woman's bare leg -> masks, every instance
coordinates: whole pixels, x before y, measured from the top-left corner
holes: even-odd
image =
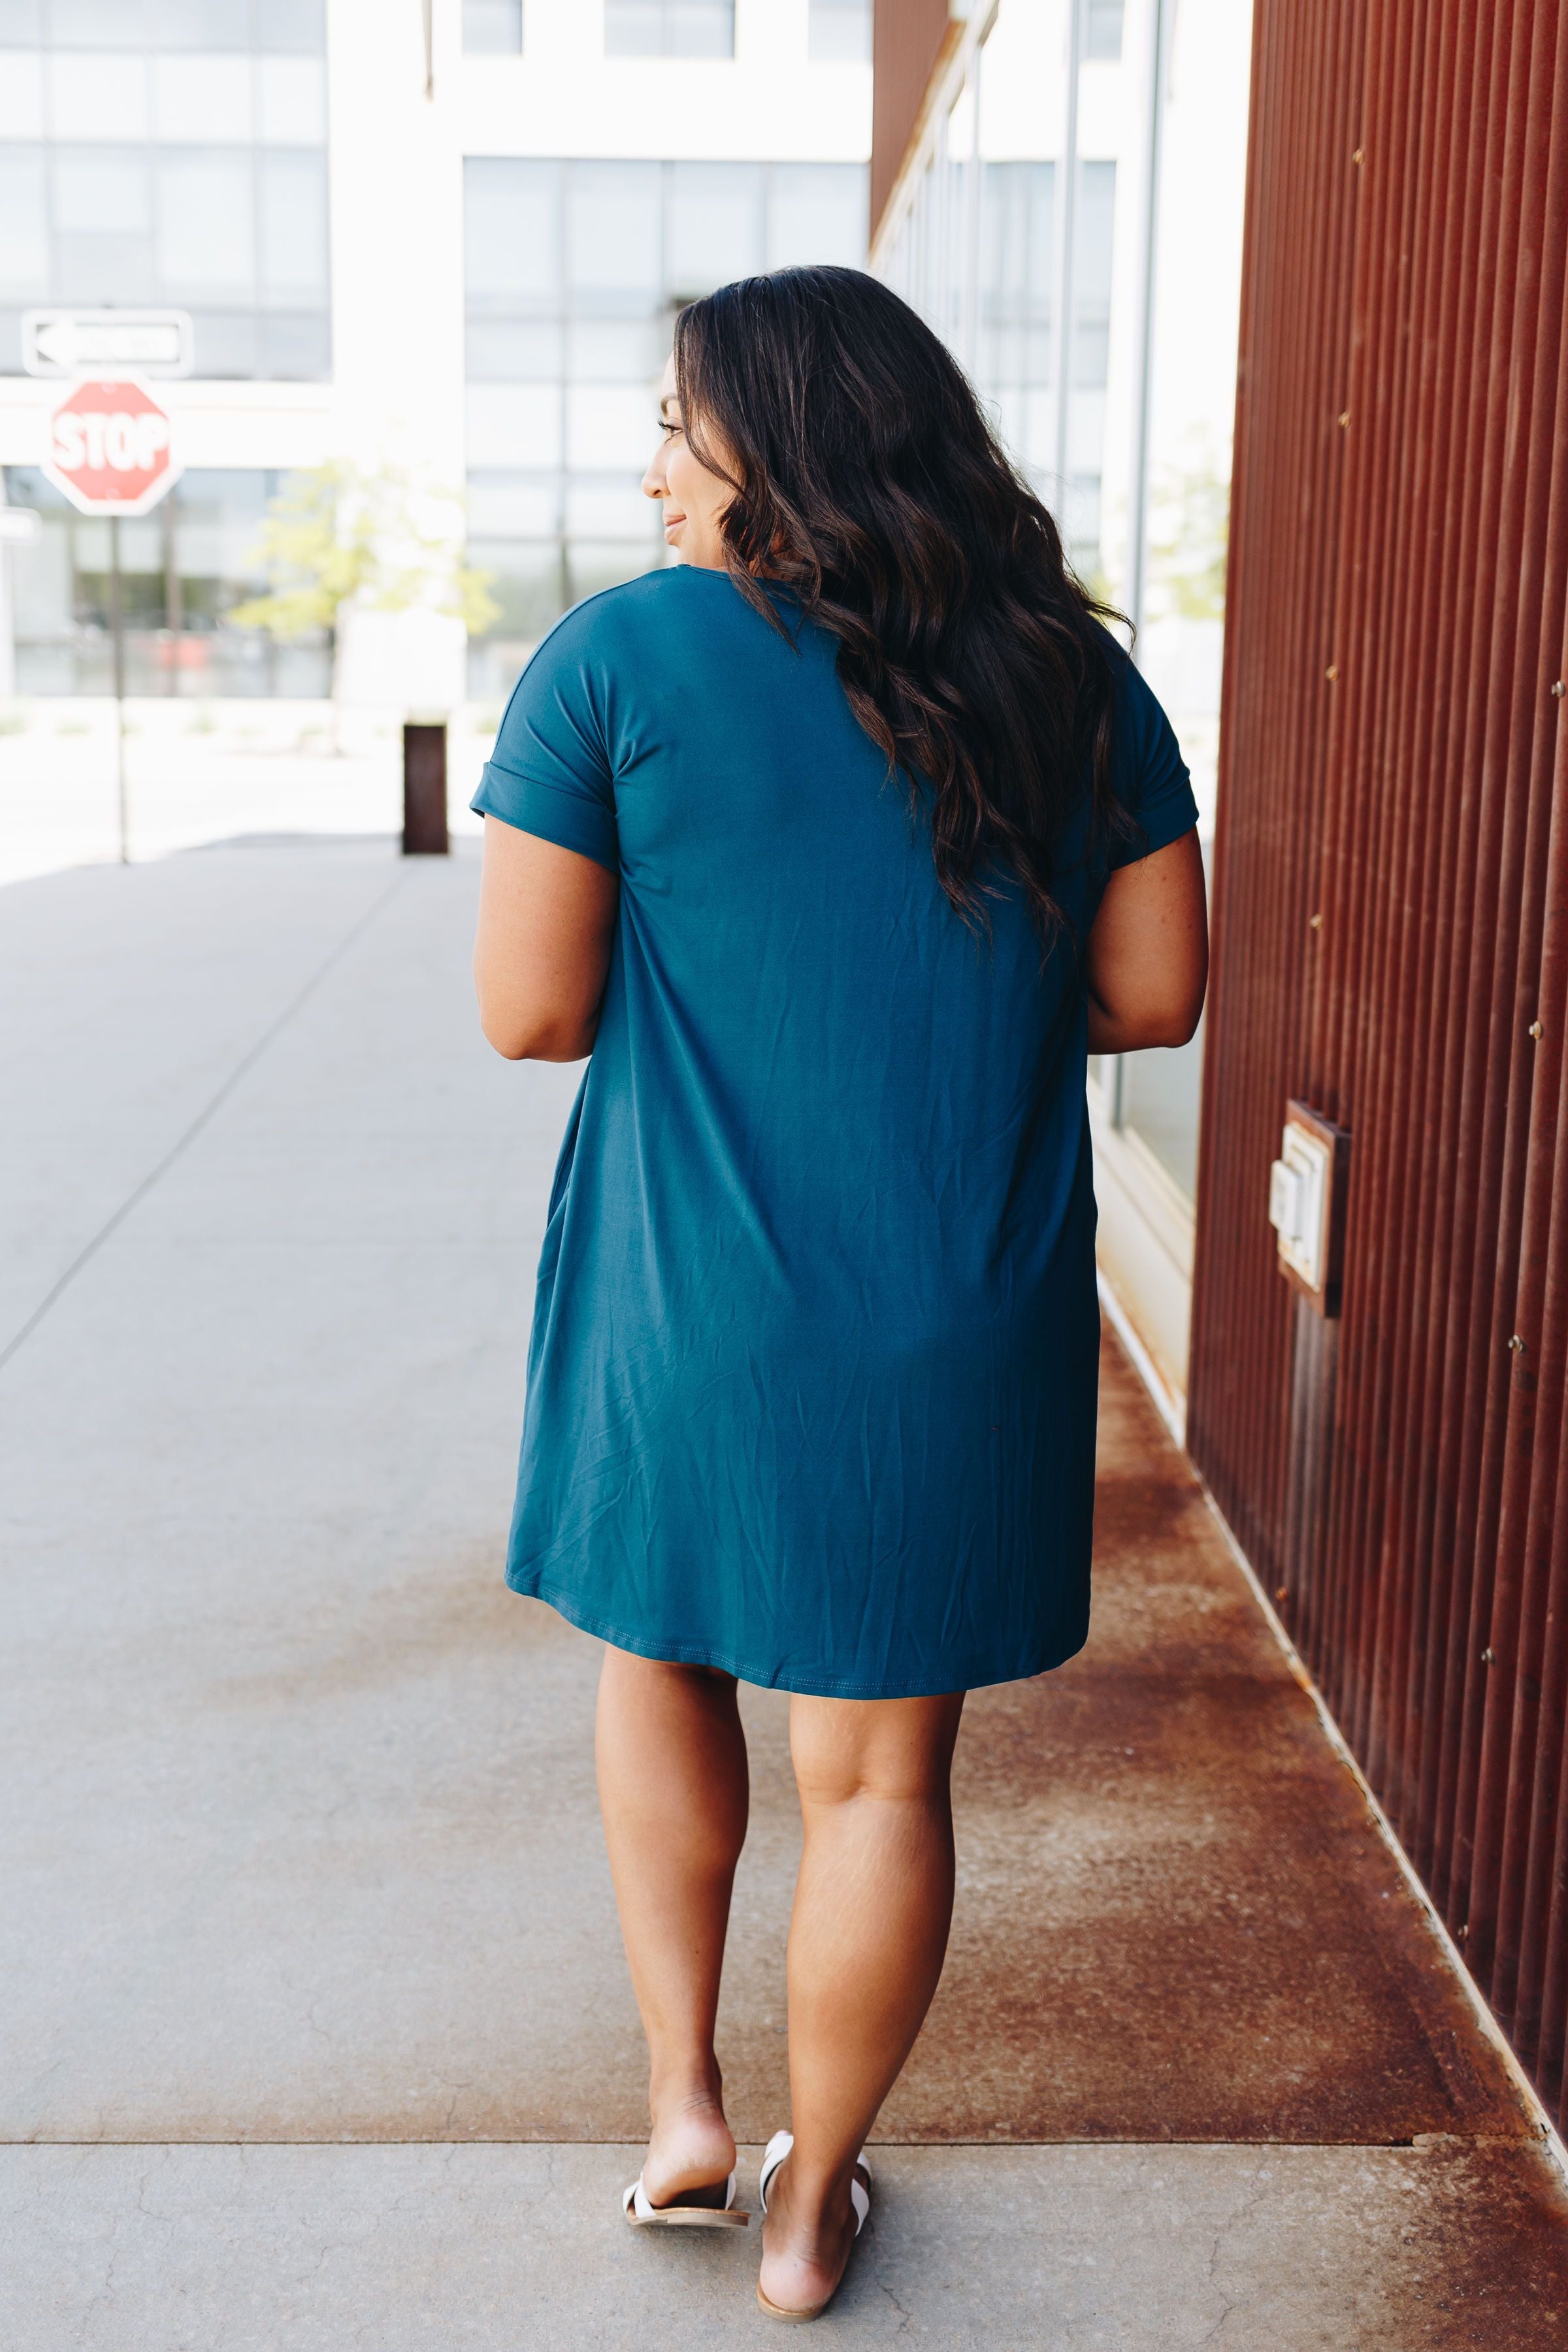
[[[794,2148],[771,2189],[761,2280],[768,2300],[787,2309],[819,2305],[841,2277],[855,2234],[849,2185],[857,2156],[920,2031],[941,1973],[952,1914],[954,1866],[949,1773],[964,1695],[868,1702],[795,1696],[791,1711],[792,1750],[802,1806],[805,1841],[789,1941],[789,2039]]]
[[[724,2180],[734,2163],[734,2143],[724,2117],[713,2035],[733,1874],[745,1833],[748,1811],[747,1756],[732,1678],[711,1670],[650,1661],[611,1648],[605,1651],[599,1692],[595,1753],[602,1812],[630,1972],[649,2046],[652,2131],[643,2179],[651,2202],[722,2201],[689,2196]]]

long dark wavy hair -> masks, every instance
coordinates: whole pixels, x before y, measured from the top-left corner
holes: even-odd
[[[937,875],[949,899],[973,929],[986,933],[999,866],[1017,877],[1046,950],[1064,927],[1053,887],[1062,829],[1088,787],[1089,845],[1131,830],[1109,782],[1114,657],[1098,620],[1116,616],[1073,575],[1055,520],[1005,456],[960,366],[914,311],[879,279],[847,268],[795,268],[737,281],[681,310],[674,331],[675,372],[688,445],[735,492],[722,520],[727,566],[737,587],[768,619],[782,626],[767,582],[784,587],[838,642],[837,668],[853,713],[928,814]]]

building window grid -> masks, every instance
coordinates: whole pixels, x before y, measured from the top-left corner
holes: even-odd
[[[808,21],[808,56],[814,63],[869,63],[872,56],[872,0],[809,0]]]
[[[189,309],[195,326],[195,373],[211,376],[319,380],[331,373],[325,139],[268,138],[264,76],[252,72],[249,136],[223,141],[55,139],[0,142],[18,220],[25,195],[39,238],[26,268],[0,289],[0,374],[20,372],[20,314],[27,307],[115,302]],[[155,62],[164,57],[249,58],[256,65],[298,58],[324,68],[324,16],[316,0],[251,0],[250,8],[206,5],[142,10],[125,0],[101,9],[30,8],[0,0],[0,71],[23,44],[44,61],[93,51]],[[185,221],[201,227],[202,205],[188,185],[182,197],[177,183],[205,170],[215,192],[235,206],[222,239],[225,258],[242,243],[249,251],[247,280],[170,269],[172,234]],[[83,217],[74,221],[67,197],[72,188],[88,197]]]
[[[606,57],[648,58],[660,57],[732,58],[734,52],[734,0],[604,0],[604,45]]]
[[[0,49],[49,47],[67,51],[243,52],[324,55],[326,0],[0,0]]]
[[[462,40],[465,55],[521,55],[524,47],[524,0],[462,0]]]
[[[493,573],[503,618],[470,651],[470,679],[482,699],[508,687],[529,646],[574,601],[665,562],[656,508],[639,498],[641,467],[574,464],[573,412],[595,391],[636,387],[647,398],[647,455],[655,442],[654,387],[678,309],[735,272],[694,269],[679,254],[680,204],[720,173],[733,175],[727,215],[750,195],[756,266],[767,266],[787,221],[787,193],[805,177],[820,188],[830,176],[863,236],[865,167],[768,163],[730,164],[663,161],[629,164],[575,160],[468,158],[469,216],[482,173],[495,165],[531,190],[541,218],[549,215],[550,288],[476,292],[470,252],[468,320],[469,387],[487,382],[519,394],[531,385],[552,395],[551,437],[559,461],[529,467],[469,462],[470,559]],[[657,261],[640,287],[587,286],[574,277],[574,206],[593,193],[598,174],[645,174],[644,186],[657,190]],[[595,509],[632,510],[634,498],[647,513],[635,529],[589,529]],[[533,354],[527,373],[492,373],[480,353],[507,347]],[[510,501],[516,516],[531,512],[544,529],[504,533],[489,528]],[[606,368],[605,353],[618,345],[621,364]],[[720,209],[710,200],[700,207],[711,216]]]
[[[312,640],[280,646],[263,632],[228,627],[226,612],[268,584],[252,558],[268,505],[288,478],[277,469],[190,469],[150,514],[119,522],[129,691],[135,695],[200,700],[233,696],[319,698],[331,692],[331,648],[324,632]],[[109,583],[111,525],[108,519],[81,514],[36,468],[10,466],[3,470],[4,503],[36,509],[43,524],[39,541],[11,552],[16,592],[16,684],[20,693],[96,696],[111,690]]]

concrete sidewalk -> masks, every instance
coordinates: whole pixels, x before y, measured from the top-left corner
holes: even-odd
[[[594,1807],[590,1732],[596,1646],[500,1588],[534,1260],[555,1146],[577,1073],[502,1066],[478,1039],[467,975],[476,862],[401,862],[377,843],[224,849],[22,884],[0,895],[6,1121],[0,1327],[6,1647],[0,2114],[6,2351],[260,2352],[719,2345],[774,2339],[752,2300],[754,2243],[664,2243],[626,2231],[615,2209],[644,2124],[643,2063]],[[1271,1638],[1193,1481],[1116,1349],[1106,1350],[1095,1636],[1068,1669],[973,1700],[959,1755],[961,1895],[952,1955],[926,2035],[883,2115],[874,2225],[828,2323],[841,2339],[953,2346],[1410,2352],[1560,2346],[1568,2328],[1568,2205],[1506,2071]],[[796,1837],[780,1697],[747,1694],[756,1787],[721,2032],[736,2129],[756,2144],[785,2116],[782,1957]]]

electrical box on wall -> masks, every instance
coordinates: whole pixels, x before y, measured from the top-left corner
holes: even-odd
[[[1278,1260],[1281,1272],[1324,1316],[1337,1316],[1340,1311],[1346,1191],[1350,1139],[1347,1131],[1330,1123],[1300,1101],[1288,1101],[1280,1153],[1269,1171],[1268,1215],[1277,1234]]]

